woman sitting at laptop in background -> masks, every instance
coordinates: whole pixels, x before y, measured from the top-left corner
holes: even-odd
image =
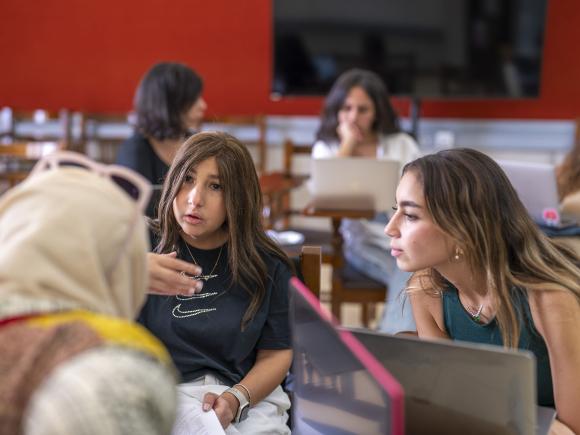
[[[384,158],[398,160],[405,163],[419,156],[420,152],[414,139],[400,130],[398,117],[390,102],[387,87],[377,74],[370,71],[359,69],[353,69],[345,72],[337,79],[326,98],[322,112],[320,125],[312,153],[312,158],[341,157],[348,157],[352,156]]]
[[[580,414],[577,409],[580,398],[580,273],[578,256],[552,242],[534,224],[503,171],[491,158],[475,150],[454,149],[419,158],[406,166],[398,188],[396,213],[384,230],[391,239],[392,253],[401,269],[415,273],[409,284],[408,289],[419,336],[423,338],[449,338],[530,350],[536,355],[538,405],[555,406],[560,420],[580,434]]]
[[[580,140],[578,140],[571,151],[567,154],[561,165],[557,169],[557,173],[558,187],[560,196],[562,213],[573,215],[577,220],[580,226]]]
[[[175,433],[193,433],[190,420],[195,417],[194,409],[214,410],[227,433],[268,434],[290,434],[286,424],[289,399],[280,386],[289,369],[292,357],[288,316],[288,282],[291,275],[289,259],[266,234],[261,222],[262,200],[258,179],[252,159],[246,147],[232,136],[224,133],[208,132],[197,134],[188,139],[179,150],[164,182],[157,220],[153,223],[157,238],[156,255],[177,252],[180,259],[201,266],[203,275],[190,276],[192,283],[203,281],[203,291],[196,294],[185,292],[177,296],[150,296],[138,319],[167,346],[182,377]]]
[[[353,69],[342,74],[336,81],[326,98],[321,117],[321,121],[311,158],[349,157],[365,157],[397,160],[403,165],[421,155],[415,139],[400,130],[398,116],[391,104],[386,85],[376,73],[367,70]],[[341,228],[344,239],[344,255],[349,264],[376,280],[385,283],[389,288],[386,306],[379,327],[383,331],[391,333],[415,329],[410,307],[399,304],[401,291],[405,286],[409,274],[399,271],[384,245],[381,231],[388,217],[380,215],[375,222],[345,219]]]
[[[191,130],[199,130],[207,105],[202,96],[203,84],[199,75],[187,66],[179,63],[160,63],[153,66],[143,77],[136,91],[134,102],[134,109],[138,118],[134,135],[122,143],[117,156],[116,163],[130,168],[141,174],[154,185],[161,184],[178,149]]]

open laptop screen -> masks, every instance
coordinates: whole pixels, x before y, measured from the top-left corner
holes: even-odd
[[[308,185],[311,197],[319,204],[325,203],[325,208],[344,209],[366,209],[371,208],[378,212],[390,211],[395,204],[395,193],[400,177],[401,166],[399,160],[394,160],[358,157],[338,157],[334,158],[311,159],[311,178]],[[360,208],[358,204],[360,200]]]
[[[392,373],[405,389],[405,400],[406,428],[410,434],[434,434],[467,433],[477,435],[492,434],[496,435],[511,434],[545,434],[555,414],[553,410],[536,407],[535,357],[530,352],[510,350],[495,346],[446,340],[430,341],[408,337],[392,336],[373,331],[347,328],[352,334]]]
[[[292,372],[294,385],[293,406],[293,433],[301,435],[308,434],[404,434],[403,391],[399,384],[350,332],[338,330],[329,313],[321,310],[318,301],[300,281],[293,278],[290,284],[290,306],[294,356]]]
[[[517,193],[520,199],[530,215],[535,221],[543,223],[543,218],[544,210],[549,209],[558,209],[559,201],[555,169],[554,165],[541,163],[501,160],[496,161],[506,174]]]

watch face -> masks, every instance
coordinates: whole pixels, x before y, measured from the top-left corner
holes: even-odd
[[[240,411],[240,416],[239,421],[241,421],[245,420],[248,416],[248,415],[250,408],[249,404],[247,404],[243,406]]]

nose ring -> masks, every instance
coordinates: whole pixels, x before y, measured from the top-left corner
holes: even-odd
[[[187,202],[188,205],[192,205],[193,203],[192,199],[188,199]]]

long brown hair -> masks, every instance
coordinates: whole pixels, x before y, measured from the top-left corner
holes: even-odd
[[[578,259],[574,253],[556,244],[542,233],[530,217],[506,175],[493,159],[482,153],[471,149],[452,149],[425,156],[405,165],[403,173],[412,172],[422,185],[427,209],[436,224],[455,241],[465,254],[465,259],[472,272],[485,276],[490,294],[497,310],[496,317],[505,346],[516,347],[520,333],[520,326],[512,298],[512,288],[529,290],[569,290],[580,300],[580,270],[577,265]],[[423,289],[432,291],[445,288],[444,278],[434,270],[423,271],[430,279],[420,279]],[[432,288],[427,287],[426,282],[431,282]]]
[[[242,319],[242,329],[254,317],[264,298],[268,280],[273,279],[267,275],[267,267],[261,255],[272,255],[279,258],[291,267],[288,257],[265,233],[261,218],[263,200],[257,174],[250,154],[245,146],[230,134],[219,132],[203,132],[191,136],[180,148],[165,179],[158,208],[158,215],[152,226],[159,236],[159,242],[155,249],[156,253],[167,253],[179,249],[180,228],[173,211],[173,202],[186,176],[190,170],[209,158],[215,158],[218,167],[220,183],[223,187],[226,215],[224,227],[228,234],[228,261],[232,276],[232,284],[235,282],[251,295],[251,302]]]
[[[576,140],[574,146],[566,156],[564,160],[557,170],[557,177],[559,193],[561,200],[568,195],[577,191],[580,191],[580,135],[576,134],[579,136]]]

